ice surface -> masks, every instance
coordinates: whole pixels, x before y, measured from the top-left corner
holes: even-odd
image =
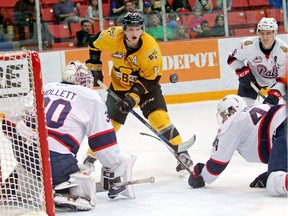
[[[190,215],[197,216],[280,216],[288,215],[288,198],[283,198],[270,197],[267,193],[265,189],[255,189],[249,188],[249,184],[259,174],[265,171],[267,165],[250,163],[244,161],[238,153],[235,154],[227,168],[216,181],[212,184],[200,189],[191,189],[187,182],[188,178],[188,174],[182,178],[175,172],[176,160],[173,156],[166,148],[163,143],[156,140],[150,137],[140,135],[140,131],[153,135],[153,133],[137,119],[130,114],[126,123],[117,134],[118,139],[122,151],[131,153],[138,156],[133,171],[133,179],[147,178],[153,175],[156,179],[156,183],[151,183],[134,185],[136,200],[131,200],[119,197],[114,200],[109,199],[106,192],[98,193],[98,202],[96,208],[88,212],[64,212],[56,211],[56,216],[69,215],[94,216],[98,215],[109,216],[182,216]],[[219,127],[215,117],[217,101],[210,101],[208,102],[201,102],[172,105],[168,105],[170,118],[181,134],[184,140],[189,139],[193,133],[197,135],[196,143],[190,148],[189,152],[195,163],[200,162],[206,162],[209,158],[213,140]],[[83,143],[79,156],[79,160],[82,160],[87,149],[87,145]],[[99,182],[100,170],[99,161],[96,166],[95,177]],[[134,110],[140,114],[139,109]]]

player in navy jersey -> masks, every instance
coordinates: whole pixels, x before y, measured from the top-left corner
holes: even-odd
[[[253,82],[258,89],[265,88],[270,89],[267,97],[264,102],[275,105],[279,103],[279,101],[286,93],[286,88],[284,81],[286,62],[286,56],[288,52],[288,45],[278,37],[276,37],[278,30],[278,26],[276,20],[273,18],[269,18],[263,17],[257,25],[257,36],[247,38],[241,41],[234,50],[230,52],[227,62],[232,69],[235,70],[236,74],[239,78],[238,95],[244,98],[247,105],[253,105],[258,94],[251,86],[250,82]]]
[[[125,182],[132,180],[132,170],[136,157],[132,155],[120,152],[113,126],[107,114],[107,108],[97,91],[93,90],[93,77],[91,71],[83,64],[77,61],[71,61],[64,69],[62,73],[62,83],[50,83],[43,86],[43,93],[44,97],[46,121],[48,133],[48,143],[49,147],[52,173],[52,179],[55,193],[54,198],[56,206],[61,206],[70,207],[77,210],[89,210],[95,206],[96,202],[96,184],[90,175],[91,167],[87,166],[79,166],[76,157],[80,147],[83,143],[84,138],[87,137],[89,147],[95,154],[102,165],[102,176],[104,189],[108,191],[108,196],[113,199],[119,194],[131,198],[135,198],[133,187],[132,185],[124,185],[117,187],[114,183]],[[33,103],[32,95],[28,95],[26,100],[27,104],[16,104],[14,109],[6,113],[4,120],[5,124],[2,124],[2,130],[8,137],[14,145],[19,145],[19,143],[14,143],[13,137],[9,137],[11,130],[27,140],[33,140],[34,133],[29,126],[31,122],[26,120],[34,117],[31,111],[25,121],[19,119],[15,114],[24,112],[18,110],[29,110],[29,104]],[[20,158],[18,161],[28,160],[28,158]],[[29,145],[24,141],[24,145]],[[69,180],[70,184],[66,184]]]
[[[225,169],[229,163],[236,150],[247,162],[261,163],[268,164],[267,181],[266,189],[273,196],[286,196],[288,188],[287,157],[287,135],[286,130],[287,120],[286,105],[278,105],[272,106],[268,104],[262,104],[250,107],[246,105],[243,99],[237,95],[228,95],[221,100],[218,105],[217,115],[222,124],[213,143],[213,149],[210,158],[205,164],[201,163],[197,163],[194,167],[194,172],[190,175],[188,183],[191,187],[195,188],[204,187],[206,183],[210,184],[215,181],[218,177]]]

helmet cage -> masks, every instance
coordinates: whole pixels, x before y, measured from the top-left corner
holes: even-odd
[[[63,81],[74,84],[79,85],[90,88],[93,88],[94,80],[94,78],[91,72],[87,66],[78,61],[70,61],[64,69],[62,76]]]

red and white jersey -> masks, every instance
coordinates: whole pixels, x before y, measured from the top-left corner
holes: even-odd
[[[221,173],[227,166],[236,150],[247,162],[266,163],[267,165],[272,145],[272,141],[273,135],[278,126],[287,118],[286,109],[286,105],[281,105],[271,106],[267,104],[261,104],[253,107],[246,107],[243,111],[239,111],[232,115],[220,128],[213,144],[213,148],[210,159],[206,163],[201,173],[206,183],[212,183]]]
[[[244,66],[248,66],[251,70],[258,84],[264,87],[271,86],[276,83],[276,77],[285,77],[286,67],[286,61],[288,50],[288,45],[284,41],[279,38],[275,37],[275,44],[269,55],[263,53],[260,48],[260,41],[258,36],[254,37],[247,38],[241,41],[233,51],[229,53],[228,62],[232,69],[234,70],[242,68]],[[278,83],[272,88],[280,91],[282,95],[285,95],[285,87],[283,83]]]
[[[88,136],[89,147],[95,152],[109,147],[118,143],[117,142],[115,132],[110,120],[107,115],[107,108],[97,91],[81,86],[77,85],[58,83],[51,83],[44,85],[44,96],[46,120],[48,133],[49,150],[63,154],[71,154],[76,155],[85,136]]]

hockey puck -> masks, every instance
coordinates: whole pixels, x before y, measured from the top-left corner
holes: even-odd
[[[173,83],[177,83],[178,81],[178,75],[176,74],[171,74],[170,77],[170,82]]]

